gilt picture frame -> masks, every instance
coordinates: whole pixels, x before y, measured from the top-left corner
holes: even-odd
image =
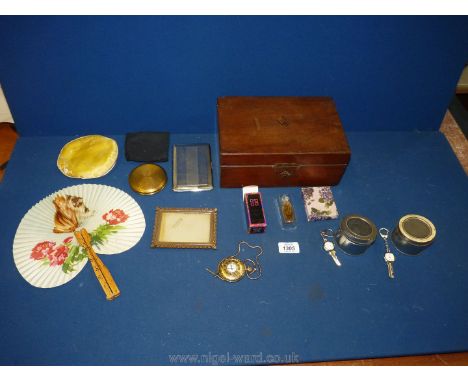
[[[168,208],[156,207],[155,222],[151,246],[154,248],[206,248],[216,249],[217,222],[217,208]]]

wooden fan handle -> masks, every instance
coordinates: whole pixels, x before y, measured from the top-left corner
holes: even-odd
[[[99,257],[95,253],[91,245],[91,239],[88,233],[84,228],[78,233],[81,235],[83,243],[82,243],[87,252],[88,258],[94,271],[97,278],[101,285],[101,286],[105,293],[107,300],[113,300],[120,295],[120,291],[112,276],[110,272]],[[80,242],[81,242],[76,233],[74,234]]]
[[[93,250],[87,249],[89,259],[91,263],[93,269],[106,295],[107,300],[112,300],[120,295],[120,291],[107,267],[103,263],[99,257],[95,254]]]

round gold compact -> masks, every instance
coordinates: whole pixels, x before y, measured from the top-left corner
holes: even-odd
[[[165,170],[161,167],[155,164],[143,164],[138,166],[132,170],[129,176],[129,183],[131,188],[136,192],[143,195],[151,195],[160,192],[165,186],[167,182],[167,176]]]
[[[60,171],[68,177],[75,178],[89,179],[102,177],[108,173],[115,165],[118,155],[118,146],[115,140],[101,135],[90,135],[75,139],[67,143],[61,150],[57,160],[57,165]]]

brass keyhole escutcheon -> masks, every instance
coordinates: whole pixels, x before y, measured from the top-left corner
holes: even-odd
[[[289,121],[283,116],[281,116],[277,121],[282,127],[287,128],[289,125]]]

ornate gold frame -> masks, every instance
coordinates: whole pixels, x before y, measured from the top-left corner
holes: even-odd
[[[155,215],[155,223],[153,231],[152,243],[151,246],[158,248],[207,248],[216,249],[217,217],[217,208],[165,208],[157,207]],[[162,220],[165,213],[195,214],[210,214],[209,240],[207,241],[196,242],[162,241],[160,237],[161,235]]]

